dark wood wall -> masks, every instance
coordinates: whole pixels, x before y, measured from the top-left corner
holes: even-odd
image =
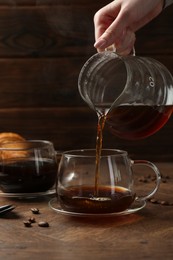
[[[90,56],[96,52],[93,46],[94,40],[94,33],[93,18],[95,11],[109,2],[106,0],[95,1],[87,0],[0,0],[0,132],[7,131],[14,131],[24,136],[29,139],[47,139],[53,141],[54,145],[57,150],[64,150],[76,148],[88,148],[95,147],[97,117],[80,98],[77,85],[78,75],[83,64]],[[173,8],[171,7],[151,23],[137,33],[136,51],[137,55],[149,56],[157,59],[164,63],[170,70],[173,74]],[[104,142],[104,147],[110,147],[128,150],[132,157],[152,159],[161,158],[165,160],[172,159],[173,151],[173,118],[171,118],[165,127],[154,135],[146,139],[137,142],[121,140],[105,131]]]

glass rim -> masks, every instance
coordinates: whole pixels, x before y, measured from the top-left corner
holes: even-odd
[[[62,152],[62,155],[66,156],[75,157],[89,157],[91,158],[96,157],[96,149],[88,148],[90,149],[85,148],[83,149],[75,149]],[[101,158],[105,157],[114,156],[127,156],[128,154],[128,152],[124,150],[110,148],[102,148],[101,153]]]
[[[33,140],[27,139],[26,140],[22,140],[10,141],[3,144],[1,144],[0,148],[0,152],[5,151],[18,151],[27,150],[38,149],[45,148],[47,146],[52,145],[53,147],[53,143],[50,141],[46,140],[42,140],[36,139],[37,140],[31,139]],[[13,147],[18,144],[21,145],[20,147]],[[27,147],[27,144],[31,144],[29,145]],[[22,145],[23,145],[25,146],[22,147]]]

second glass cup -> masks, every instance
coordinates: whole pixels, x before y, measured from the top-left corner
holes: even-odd
[[[47,191],[55,185],[58,167],[56,153],[52,142],[47,141],[43,140],[25,140],[27,141],[14,142],[6,143],[0,147],[0,188],[3,193],[32,193],[43,192]]]
[[[159,170],[153,163],[145,160],[138,160],[132,161],[129,157],[126,151],[111,149],[103,149],[100,161],[99,171],[95,172],[96,161],[95,154],[95,149],[86,149],[82,150],[75,150],[67,151],[62,154],[59,166],[57,186],[56,185],[56,190],[59,202],[63,210],[76,213],[93,213],[91,214],[122,212],[128,209],[132,205],[134,201],[144,201],[152,196],[158,189],[161,177]],[[153,190],[148,193],[144,196],[137,194],[134,182],[133,169],[132,169],[134,165],[140,165],[151,168],[156,178],[156,184]],[[94,180],[97,176],[97,181]]]

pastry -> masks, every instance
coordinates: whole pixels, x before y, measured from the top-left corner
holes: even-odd
[[[26,147],[26,142],[25,144],[26,139],[25,139],[20,135],[16,133],[10,132],[4,132],[0,133],[0,159],[3,160],[15,158],[22,158],[27,156],[28,152],[29,151],[24,150]],[[1,149],[4,148],[3,150]],[[20,149],[22,150],[19,150]]]
[[[5,143],[9,142],[20,141],[25,141],[25,139],[20,135],[16,133],[10,132],[3,132],[1,133],[0,134],[0,147]]]

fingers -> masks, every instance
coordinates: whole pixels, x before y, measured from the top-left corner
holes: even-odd
[[[94,45],[98,52],[103,51],[110,46],[114,45],[118,53],[122,55],[126,55],[131,52],[134,45],[136,39],[135,36],[135,32],[149,22],[161,12],[163,7],[163,0],[145,0],[145,5],[143,4],[143,0],[132,0],[128,1],[124,0],[116,0],[99,10],[96,14],[94,18],[95,32],[95,37],[96,41]]]
[[[122,32],[124,28],[124,22],[125,20],[117,26],[117,22],[118,20],[117,18],[115,22],[115,17],[119,18],[118,17],[120,13],[121,7],[119,3],[119,1],[114,1],[101,9],[96,13],[94,17],[95,35],[96,43],[95,41],[94,47],[100,51],[104,50],[106,48],[114,43],[117,43],[118,39],[121,38]]]
[[[121,55],[127,55],[131,53],[134,47],[134,46],[136,39],[135,33],[129,29],[125,30],[124,30],[121,36],[118,41],[113,43],[113,44],[115,48],[117,53]],[[110,47],[106,44],[108,43],[104,38],[100,38],[100,40],[95,43],[97,44],[94,45],[97,49],[98,52],[102,52],[103,51],[108,47]],[[112,46],[112,43],[111,44]]]
[[[136,39],[135,33],[129,29],[127,29],[123,36],[120,43],[116,45],[116,52],[121,55],[127,55],[131,53],[134,47],[134,46]]]
[[[122,55],[126,55],[130,53],[134,46],[135,41],[136,39],[135,34],[133,29],[128,28],[130,22],[128,22],[130,18],[132,17],[127,15],[127,11],[126,13],[123,8],[117,5],[115,9],[115,2],[114,0],[114,5],[112,8],[112,3],[107,6],[99,11],[100,12],[97,12],[94,18],[95,32],[95,37],[96,41],[94,45],[98,52],[102,52],[103,51],[110,46],[113,45],[115,46],[117,53],[121,54]]]
[[[123,32],[119,33],[119,35],[117,38],[117,32],[115,32],[109,27],[99,39],[95,42],[94,46],[98,51],[99,52],[103,51],[103,50],[111,45],[115,45],[116,49],[117,47],[117,46],[121,44],[121,40],[122,41],[124,36],[123,35],[124,33]]]
[[[101,37],[97,39],[94,45],[98,52],[105,51],[103,50],[111,45],[114,45],[117,49],[117,46],[120,46],[125,39],[125,34],[123,29],[119,31],[115,30],[114,30],[113,26],[110,26],[101,36]]]

